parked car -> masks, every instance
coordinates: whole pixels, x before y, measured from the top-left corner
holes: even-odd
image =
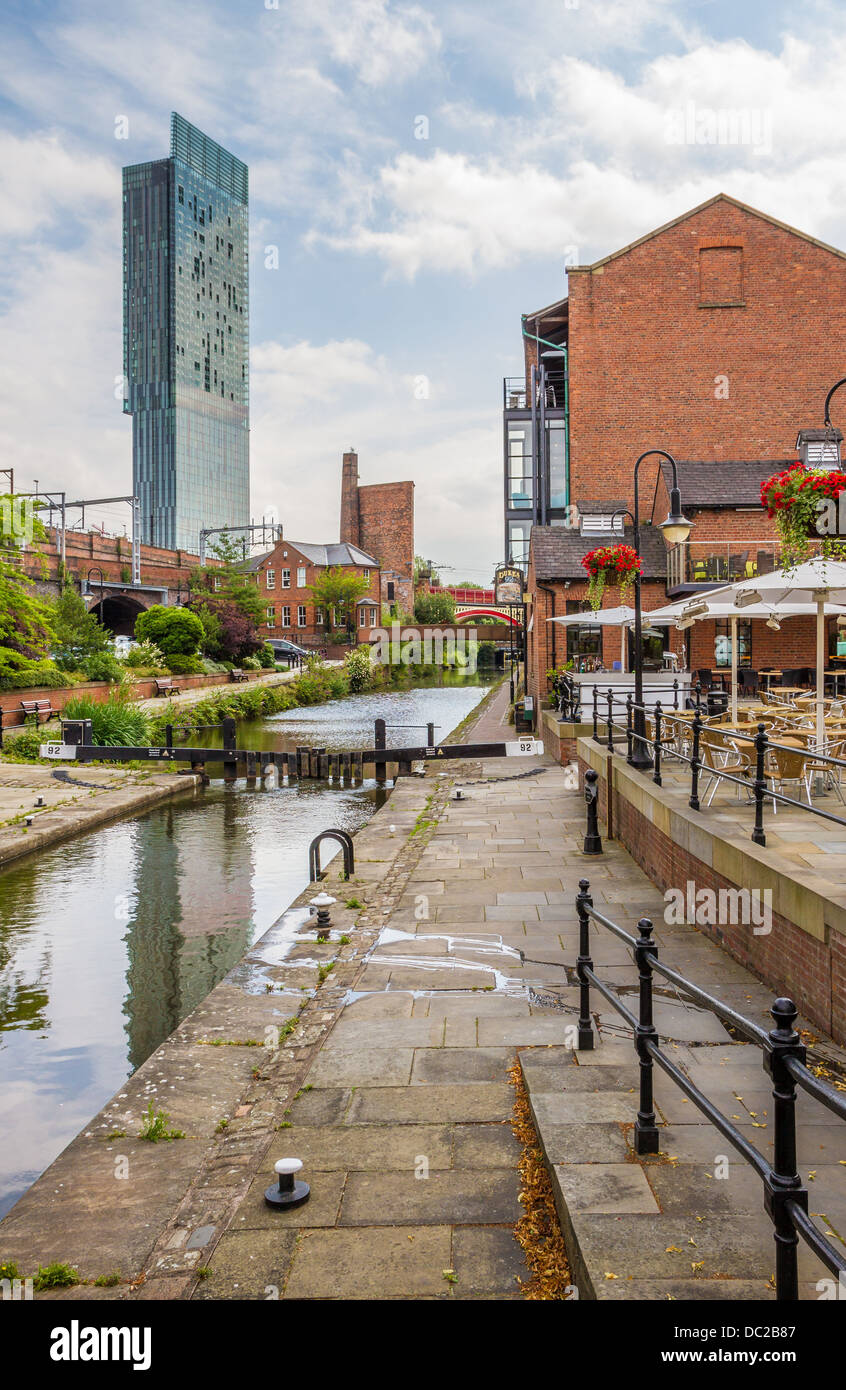
[[[273,651],[277,660],[288,660],[292,657],[298,657],[304,660],[313,653],[287,639],[267,638],[267,644]]]

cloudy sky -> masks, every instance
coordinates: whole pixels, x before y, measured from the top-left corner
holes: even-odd
[[[502,549],[501,379],[521,367],[520,316],[566,294],[566,261],[590,262],[722,190],[840,247],[846,246],[846,9],[842,4],[643,0],[457,0],[411,3],[394,0],[181,0],[65,0],[3,0],[0,83],[0,439],[19,488],[39,485],[90,496],[131,491],[131,428],[114,389],[121,372],[121,167],[169,153],[169,114],[174,108],[249,163],[251,184],[252,506],[255,517],[273,507],[293,539],[321,541],[337,537],[340,455],[357,447],[364,483],[411,477],[416,483],[418,551],[448,567],[444,577],[488,579]],[[750,142],[739,146],[679,141],[679,130],[708,131],[708,112],[748,111]]]

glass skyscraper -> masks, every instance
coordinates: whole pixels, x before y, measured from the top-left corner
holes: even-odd
[[[249,523],[249,462],[248,167],[176,113],[171,114],[171,157],[123,169],[124,411],[133,417],[133,491],[140,497],[143,542],[197,553],[200,528]]]

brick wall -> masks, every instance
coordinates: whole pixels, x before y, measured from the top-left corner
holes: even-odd
[[[571,497],[629,497],[634,460],[649,446],[667,448],[679,458],[716,460],[792,458],[798,428],[821,425],[825,390],[842,375],[843,343],[846,332],[846,259],[729,202],[720,199],[594,270],[569,271]],[[723,266],[716,280],[709,248],[732,248],[733,267]],[[654,468],[642,466],[642,503],[649,506],[654,488]],[[735,296],[716,292],[727,276],[737,283],[742,304],[726,304]],[[719,398],[716,377],[727,377],[728,399]]]
[[[256,570],[257,587],[266,611],[266,617],[259,631],[262,637],[286,637],[295,642],[303,640],[309,645],[324,637],[325,627],[317,622],[317,608],[308,586],[314,584],[325,567],[316,565],[291,543],[282,539]],[[380,616],[380,571],[372,568],[368,571],[370,586],[363,605],[358,608],[357,634],[363,639],[371,628],[378,625]],[[343,566],[345,571],[362,575],[366,572],[362,566]],[[305,621],[301,623],[301,608]],[[366,601],[372,593],[372,602]]]
[[[96,566],[102,569],[104,580],[110,583],[128,582],[131,575],[131,541],[124,537],[103,536],[96,532],[79,532],[67,531],[65,535],[66,569],[78,579],[85,580],[90,569]],[[199,557],[191,552],[141,545],[141,579],[143,584],[166,586],[175,594],[180,588],[187,596],[189,575],[199,564]],[[24,566],[27,573],[41,584],[54,588],[58,582],[59,564],[58,533],[51,529],[49,541],[34,543],[24,554]],[[94,573],[91,577],[93,588],[99,581],[99,575]]]
[[[846,1043],[846,938],[832,928],[824,941],[812,936],[797,923],[773,911],[771,933],[755,936],[752,924],[698,927],[778,994],[789,994],[806,1018],[829,1033],[838,1043]],[[699,888],[719,890],[743,886],[723,876],[671,839],[614,787],[612,802],[613,833],[660,890],[682,887],[690,880]],[[607,808],[607,779],[604,769],[599,774],[599,808],[603,819]],[[580,779],[588,766],[579,755]]]
[[[394,601],[401,611],[411,612],[413,608],[414,519],[414,484],[410,482],[392,482],[358,487],[360,546],[380,561],[382,575],[382,600],[386,605]],[[393,585],[394,599],[388,597],[388,583]]]

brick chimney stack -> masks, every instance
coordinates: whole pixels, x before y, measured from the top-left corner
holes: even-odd
[[[343,454],[340,523],[340,541],[360,546],[359,482],[358,454],[351,448],[349,452]]]

